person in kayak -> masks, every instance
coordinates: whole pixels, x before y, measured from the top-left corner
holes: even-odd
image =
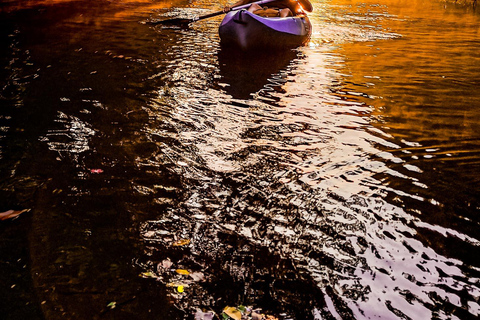
[[[313,11],[313,7],[309,0],[280,0],[267,3],[262,7],[256,3],[252,3],[257,0],[240,0],[231,6],[225,6],[223,11],[226,13],[230,11],[234,7],[250,3],[252,4],[248,9],[248,11],[263,17],[285,17],[297,15],[303,13],[306,11],[311,12]]]

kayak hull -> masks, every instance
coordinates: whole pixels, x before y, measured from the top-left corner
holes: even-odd
[[[219,34],[222,46],[239,48],[244,51],[255,49],[268,49],[291,48],[297,47],[303,45],[309,40],[311,33],[311,24],[307,16],[301,16],[281,18],[267,18],[258,16],[245,10],[229,12],[224,18],[219,28]]]

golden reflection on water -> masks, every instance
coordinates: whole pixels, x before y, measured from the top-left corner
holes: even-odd
[[[479,128],[478,119],[480,115],[478,108],[471,107],[479,104],[479,98],[477,93],[478,79],[472,75],[480,73],[480,56],[477,45],[480,32],[479,16],[474,14],[461,14],[461,8],[457,10],[447,10],[443,4],[435,2],[387,0],[380,3],[374,0],[358,1],[340,1],[329,2],[337,15],[322,10],[322,16],[314,16],[315,30],[311,42],[315,47],[324,42],[340,45],[338,52],[344,57],[344,65],[338,65],[338,71],[349,76],[342,81],[348,81],[348,90],[357,93],[358,99],[373,107],[372,118],[379,120],[377,126],[394,130],[417,142],[433,140],[442,141],[454,141],[478,137]],[[351,7],[348,13],[342,11],[345,6]],[[307,61],[316,56],[309,54]]]

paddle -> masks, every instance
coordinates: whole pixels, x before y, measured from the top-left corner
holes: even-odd
[[[220,15],[226,13],[223,11],[217,11],[219,12],[214,12],[209,14],[197,17],[191,19],[177,18],[160,21],[150,22],[155,25],[159,24],[168,25],[187,25],[194,22],[205,19]],[[231,8],[231,11],[235,11],[245,9],[249,7],[254,3],[260,5],[278,0],[260,0],[262,1],[258,1],[235,7]]]

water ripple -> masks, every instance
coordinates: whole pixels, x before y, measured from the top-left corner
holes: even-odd
[[[440,202],[417,191],[431,188],[420,177],[425,171],[410,157],[448,157],[449,152],[433,146],[422,147],[421,142],[398,141],[391,129],[376,125],[384,120],[377,113],[376,101],[383,98],[370,92],[382,78],[367,74],[360,83],[345,72],[347,60],[331,47],[318,46],[321,41],[334,43],[396,39],[399,35],[371,25],[387,20],[404,21],[382,11],[342,15],[345,29],[335,20],[335,34],[329,33],[327,25],[318,16],[315,23],[324,23],[321,34],[314,34],[312,47],[301,50],[282,65],[275,66],[248,100],[230,87],[236,83],[229,78],[228,72],[241,70],[238,65],[229,70],[224,67],[235,62],[219,55],[220,68],[216,70],[214,57],[202,63],[189,63],[180,73],[205,74],[205,68],[209,69],[214,89],[201,90],[200,85],[187,77],[179,79],[175,73],[164,77],[176,84],[169,89],[168,108],[174,107],[163,121],[173,131],[146,130],[150,134],[174,139],[176,147],[164,145],[162,152],[177,164],[176,173],[187,179],[180,206],[169,210],[158,220],[146,221],[142,226],[142,237],[149,247],[145,259],[136,261],[165,284],[180,280],[159,266],[167,259],[174,264],[202,273],[205,283],[189,279],[188,284],[194,288],[185,296],[176,296],[180,308],[219,308],[215,301],[221,294],[227,299],[253,305],[266,290],[270,293],[273,305],[281,306],[306,293],[285,284],[300,283],[317,296],[290,307],[288,316],[301,318],[307,310],[322,317],[369,319],[373,317],[394,318],[457,318],[465,312],[471,315],[478,314],[478,270],[474,266],[437,252],[425,236],[427,230],[449,239],[457,239],[474,250],[480,242],[473,236],[420,219],[415,210],[405,205],[411,201],[439,206]],[[220,293],[213,290],[213,284],[230,278],[242,288],[241,292]],[[265,283],[265,259],[275,260],[278,275],[271,275],[269,288]],[[151,106],[151,114],[164,114],[162,101]],[[189,244],[180,250],[171,245],[180,239],[189,239]],[[289,278],[285,274],[294,270],[296,275]],[[452,314],[452,307],[463,311]],[[433,306],[443,304],[442,310]]]
[[[0,92],[15,107],[27,102],[37,116],[52,111],[40,129],[28,133],[49,155],[40,158],[48,173],[25,170],[41,176],[52,173],[49,182],[39,191],[38,210],[33,217],[32,244],[33,277],[43,307],[58,311],[65,300],[76,309],[91,297],[106,317],[175,308],[158,316],[189,319],[199,309],[221,312],[225,306],[251,305],[262,308],[282,319],[467,319],[480,316],[480,267],[476,259],[480,243],[478,236],[478,195],[479,141],[476,81],[479,57],[475,45],[474,18],[463,15],[470,27],[431,4],[432,17],[417,2],[408,7],[400,0],[381,5],[375,0],[316,3],[311,17],[315,30],[309,45],[276,55],[259,54],[254,57],[220,48],[217,29],[220,18],[197,22],[189,28],[152,27],[137,22],[177,16],[193,17],[222,7],[208,0],[189,4],[138,4],[138,10],[127,10],[135,4],[125,1],[102,13],[90,8],[47,27],[58,51],[52,58],[51,45],[39,44],[33,35],[30,46],[45,60],[45,70],[30,66],[27,51],[23,62],[13,38],[5,84]],[[2,133],[11,131],[8,111],[2,115]],[[27,94],[23,93],[36,74],[38,79]],[[20,81],[16,69],[22,67],[25,78]],[[57,165],[65,176],[55,177]],[[445,32],[432,33],[442,24]]]

